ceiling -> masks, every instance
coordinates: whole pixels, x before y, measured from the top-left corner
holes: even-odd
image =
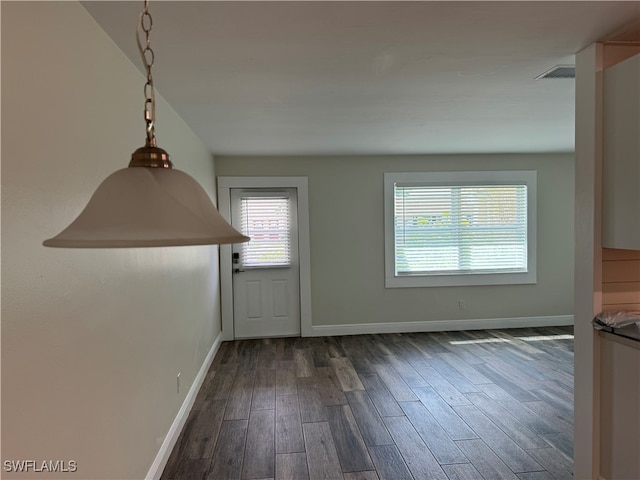
[[[154,80],[157,89],[209,148],[217,155],[289,155],[477,153],[572,151],[574,146],[574,81],[569,79],[538,80],[534,78],[557,64],[573,64],[575,52],[640,18],[640,1],[499,1],[495,2],[311,1],[272,2],[268,1],[159,1],[150,3],[153,26],[150,43],[155,53]],[[142,70],[134,34],[142,2],[87,1],[82,4],[120,48]],[[158,139],[162,146],[162,118],[158,118]]]

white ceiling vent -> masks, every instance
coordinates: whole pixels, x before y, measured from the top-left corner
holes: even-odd
[[[541,79],[575,79],[575,66],[571,65],[557,65],[543,73],[535,78],[536,80]]]

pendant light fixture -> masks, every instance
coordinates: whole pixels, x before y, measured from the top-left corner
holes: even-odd
[[[174,169],[167,152],[157,146],[155,134],[155,96],[151,69],[154,63],[154,53],[150,46],[150,35],[153,21],[148,9],[148,0],[145,0],[137,30],[137,43],[146,72],[144,114],[146,125],[146,144],[134,152],[128,167],[117,171],[105,179],[98,187],[85,208],[69,226],[56,236],[44,241],[43,245],[51,247],[86,248],[116,248],[221,244],[248,242],[250,238],[241,234],[225,221],[214,206],[205,190],[190,175]]]

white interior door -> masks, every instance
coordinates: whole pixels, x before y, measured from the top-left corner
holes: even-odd
[[[297,197],[295,188],[279,189],[249,189],[231,188],[231,224],[238,230],[251,238],[250,242],[232,245],[233,287],[233,301],[234,337],[245,338],[300,335],[300,300],[297,213]]]

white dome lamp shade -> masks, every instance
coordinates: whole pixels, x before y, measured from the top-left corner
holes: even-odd
[[[69,226],[56,236],[43,242],[43,246],[75,248],[121,248],[225,244],[246,242],[250,239],[230,226],[215,208],[206,192],[195,179],[183,172],[174,169],[167,152],[157,146],[155,136],[155,99],[151,74],[153,55],[149,40],[152,23],[147,0],[138,25],[138,44],[147,73],[147,82],[145,86],[145,117],[147,124],[147,144],[135,151],[127,168],[116,171],[101,183],[82,212]],[[146,34],[146,46],[141,46],[140,29]]]
[[[43,245],[51,247],[86,248],[114,248],[221,244],[246,242],[250,239],[231,227],[214,207],[206,191],[190,176],[169,166],[135,166],[136,161],[143,163],[161,155],[170,166],[167,153],[157,147],[143,147],[135,152],[129,167],[114,172],[101,183],[82,212],[69,226],[56,236],[44,241]]]

